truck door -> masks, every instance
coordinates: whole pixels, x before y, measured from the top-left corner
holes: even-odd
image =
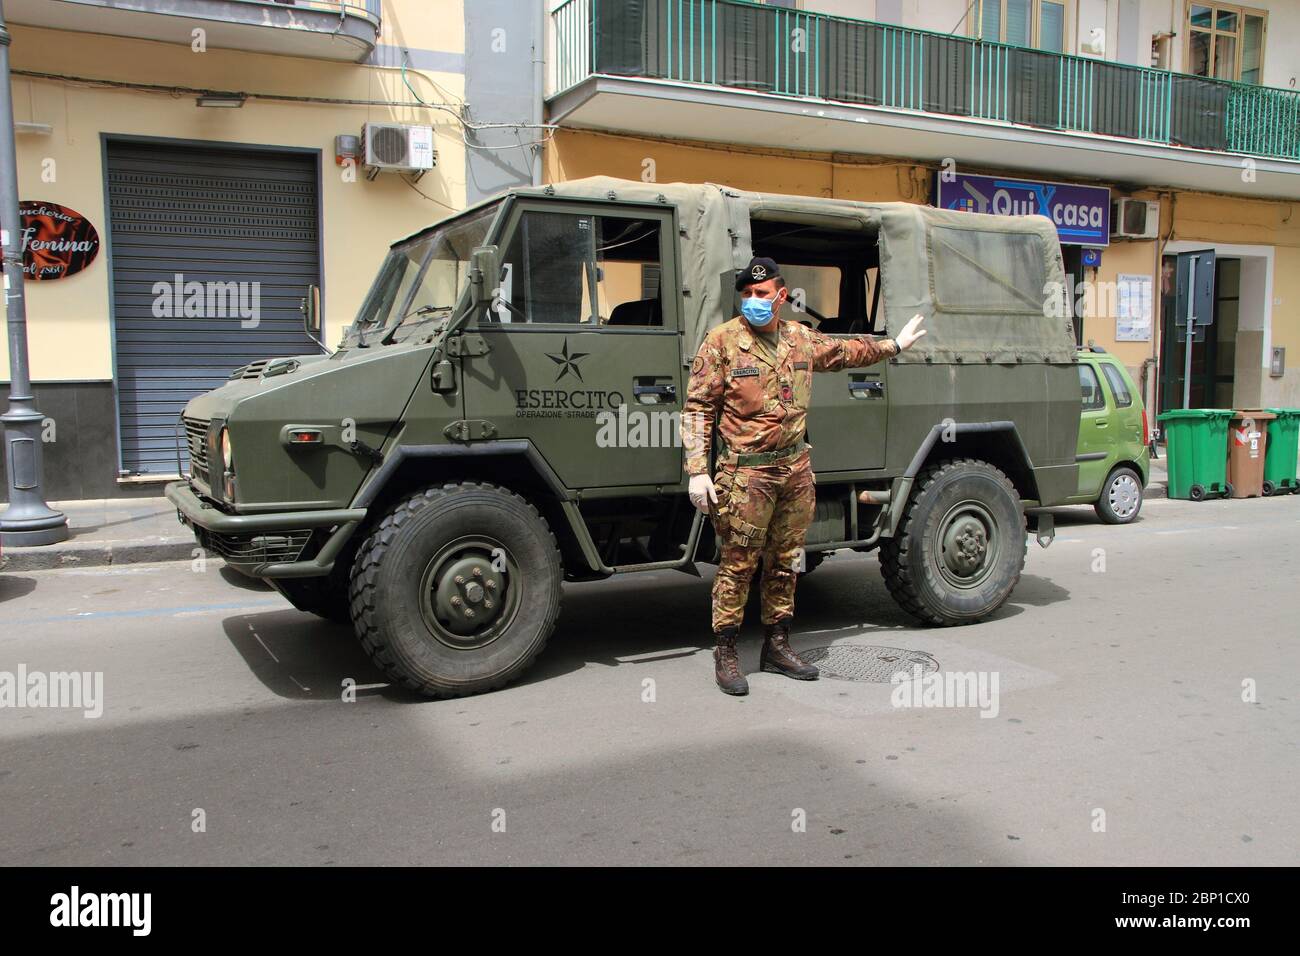
[[[683,380],[672,211],[653,207],[588,205],[540,200],[517,204],[500,238],[499,294],[477,326],[489,351],[461,358],[465,419],[493,423],[496,439],[529,439],[569,489],[683,483],[679,426]]]
[[[854,368],[814,375],[811,407],[809,413],[809,436],[814,446],[813,465],[817,473],[884,468],[886,450],[888,361],[865,368]],[[845,265],[844,270],[844,294],[839,314],[844,317],[837,323],[823,323],[834,338],[844,338],[862,334],[870,328],[868,297],[849,293],[849,284],[856,285],[852,292],[865,291],[868,281],[861,267]]]
[[[1093,365],[1082,361],[1077,365],[1082,395],[1082,406],[1076,458],[1079,468],[1078,493],[1091,495],[1098,492],[1112,465],[1116,452],[1116,435],[1119,424],[1114,421],[1101,383]]]
[[[866,333],[870,310],[864,264],[874,258],[874,237],[856,220],[845,218],[844,225],[783,219],[779,212],[765,210],[762,217],[751,219],[753,254],[772,257],[780,266],[790,294],[789,319],[802,322],[836,339]],[[887,362],[868,367],[815,374],[808,416],[808,439],[813,446],[812,465],[816,473],[867,471],[885,467],[888,412],[886,397]]]

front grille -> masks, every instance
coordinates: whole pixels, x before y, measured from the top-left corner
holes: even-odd
[[[183,419],[186,435],[186,442],[189,454],[192,474],[206,485],[210,485],[207,444],[208,420],[193,418],[184,415]]]
[[[242,534],[219,534],[196,526],[195,533],[201,546],[233,564],[248,565],[295,562],[299,559],[311,536],[311,530]]]

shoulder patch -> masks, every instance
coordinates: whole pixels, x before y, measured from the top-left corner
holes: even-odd
[[[805,370],[809,368],[809,362],[806,361],[794,362],[794,370]]]
[[[703,356],[698,355],[693,359],[692,369],[692,373],[698,375],[704,370],[705,364]]]

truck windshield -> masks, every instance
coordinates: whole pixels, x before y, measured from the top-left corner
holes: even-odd
[[[501,205],[497,202],[456,218],[392,249],[384,262],[358,317],[356,330],[368,334],[380,330],[396,332],[398,327],[450,314],[465,284],[470,254],[475,247],[482,245],[492,221]]]

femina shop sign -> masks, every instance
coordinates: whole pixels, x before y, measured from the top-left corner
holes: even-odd
[[[1044,215],[1055,224],[1062,244],[1106,246],[1109,242],[1110,193],[1109,188],[942,172],[939,176],[937,204],[940,208],[1001,215]]]
[[[73,210],[55,203],[36,201],[22,201],[20,205],[21,231],[21,246],[25,280],[55,280],[75,274],[90,266],[98,254],[100,242],[96,229],[90,221]]]

